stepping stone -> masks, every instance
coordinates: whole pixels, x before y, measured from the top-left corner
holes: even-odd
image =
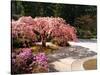
[[[54,69],[59,70],[57,71],[61,72],[71,71],[71,65],[73,61],[76,61],[76,59],[69,58],[65,58],[63,59],[59,59],[59,61],[56,61],[50,64],[54,65]]]

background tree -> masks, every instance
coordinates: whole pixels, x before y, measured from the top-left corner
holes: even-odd
[[[22,16],[25,15],[24,10],[24,6],[23,8],[22,2],[18,1],[17,2],[13,1],[12,0],[11,7],[12,11],[11,14],[13,18],[13,19],[17,19]]]

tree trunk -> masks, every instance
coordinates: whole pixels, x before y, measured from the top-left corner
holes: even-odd
[[[46,40],[42,40],[42,47],[46,47]]]
[[[46,47],[46,37],[42,36],[41,37],[42,47]]]

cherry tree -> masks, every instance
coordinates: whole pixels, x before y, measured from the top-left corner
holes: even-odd
[[[61,39],[58,41],[62,40],[66,42],[71,41],[76,41],[77,39],[76,33],[76,29],[70,25],[65,22],[65,20],[62,20],[64,19],[57,17],[59,18],[47,17],[38,17],[33,19],[35,20],[33,21],[36,21],[36,25],[38,25],[34,27],[38,28],[36,30],[38,31],[39,29],[39,32],[41,36],[42,45],[45,46],[46,46],[46,40],[49,39],[47,38],[51,36],[52,38]]]
[[[12,35],[17,38],[21,38],[22,39],[24,37],[28,38],[26,39],[33,41],[31,40],[36,40],[36,35],[39,35],[42,43],[43,48],[44,47],[46,47],[46,42],[49,37],[59,39],[59,41],[61,40],[69,42],[67,41],[76,41],[77,39],[76,33],[76,29],[70,25],[66,23],[66,21],[59,17],[39,17],[33,18],[29,16],[30,17],[26,17],[24,16],[20,18],[16,21],[12,21]],[[20,36],[18,35],[20,32]]]

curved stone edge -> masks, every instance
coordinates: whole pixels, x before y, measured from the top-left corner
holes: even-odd
[[[82,58],[84,59],[78,59],[71,64],[71,70],[74,71],[84,71],[85,70],[83,66],[83,64],[85,61],[89,61],[88,60],[97,58],[97,55],[96,55],[92,57]]]

